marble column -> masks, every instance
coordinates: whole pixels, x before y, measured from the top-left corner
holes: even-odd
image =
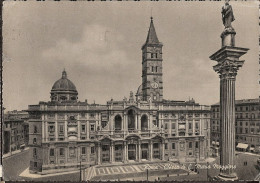
[[[165,142],[163,142],[161,143],[162,149],[161,147],[162,151],[162,156],[161,156],[163,161],[164,159],[165,161]]]
[[[142,158],[141,155],[141,141],[139,141],[138,146],[138,160],[140,163]]]
[[[151,162],[153,159],[153,144],[150,140],[149,145],[149,156],[150,154],[149,158]]]
[[[111,161],[112,163],[115,162],[115,155],[114,157],[115,153],[115,144],[116,143],[112,142],[111,155],[112,160]]]
[[[227,166],[231,167],[234,166],[235,148],[235,83],[237,72],[244,62],[238,59],[243,55],[246,54],[249,49],[232,46],[225,41],[228,41],[224,38],[227,36],[231,36],[226,33],[222,36],[222,40],[225,39],[222,43],[225,43],[219,51],[210,56],[210,59],[219,62],[212,68],[219,74],[220,80],[220,166]],[[236,180],[237,176],[235,172],[235,168],[229,168],[225,170],[224,169],[220,170],[219,178],[223,180]]]
[[[98,165],[102,164],[101,163],[101,144],[98,144]]]

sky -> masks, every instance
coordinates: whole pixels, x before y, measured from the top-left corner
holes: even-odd
[[[212,67],[217,63],[209,59],[211,55],[221,48],[221,40],[220,35],[224,28],[221,18],[221,8],[225,2],[82,2],[28,2],[4,2],[3,9],[3,97],[5,110],[22,110],[27,109],[29,105],[37,104],[41,101],[49,101],[51,88],[56,80],[60,79],[64,67],[67,72],[68,77],[75,85],[79,94],[79,100],[104,104],[110,99],[119,100],[129,96],[130,91],[136,92],[141,82],[142,56],[141,47],[146,39],[152,14],[158,38],[163,44],[163,73],[164,99],[175,100],[187,100],[191,98],[203,105],[210,105],[219,102],[219,77]],[[236,31],[236,46],[251,49],[240,59],[245,60],[245,64],[238,72],[236,83],[236,99],[257,98],[259,94],[258,76],[259,72],[258,55],[258,7],[257,2],[230,2],[233,8],[235,20],[232,24]]]

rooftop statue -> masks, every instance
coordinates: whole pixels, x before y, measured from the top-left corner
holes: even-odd
[[[228,28],[234,29],[233,28],[231,25],[231,21],[232,23],[235,19],[233,13],[232,7],[233,6],[229,5],[229,0],[225,0],[225,4],[222,8],[222,20],[226,30]]]

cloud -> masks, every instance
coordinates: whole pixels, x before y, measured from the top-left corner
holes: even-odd
[[[101,25],[93,24],[84,27],[82,37],[79,41],[74,42],[63,38],[57,41],[56,45],[47,49],[42,52],[42,56],[45,60],[58,62],[62,62],[66,65],[73,63],[74,64],[79,64],[83,66],[90,67],[99,67],[99,69],[108,69],[117,65],[122,65],[123,61],[127,60],[127,56],[124,50],[120,49],[120,45],[124,43],[124,37],[114,30],[110,28]]]

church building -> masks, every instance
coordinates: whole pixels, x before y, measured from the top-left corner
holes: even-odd
[[[89,104],[87,101],[83,102],[78,101],[78,92],[75,85],[69,80],[65,69],[62,73],[62,77],[54,83],[50,93],[51,100],[46,102],[40,102],[36,105],[28,105],[29,121],[30,171],[32,173],[45,174],[64,171],[70,171],[77,170],[79,166],[86,167],[97,165],[119,163],[127,164],[132,163],[141,163],[153,161],[170,161],[183,164],[188,163],[202,162],[209,155],[210,139],[210,106],[200,105],[193,100],[185,101],[179,101],[165,100],[163,97],[163,66],[162,49],[163,45],[157,37],[152,17],[146,41],[142,48],[142,83],[139,87],[135,95],[131,91],[128,101],[125,97],[122,101],[109,100],[105,105],[95,104]]]

